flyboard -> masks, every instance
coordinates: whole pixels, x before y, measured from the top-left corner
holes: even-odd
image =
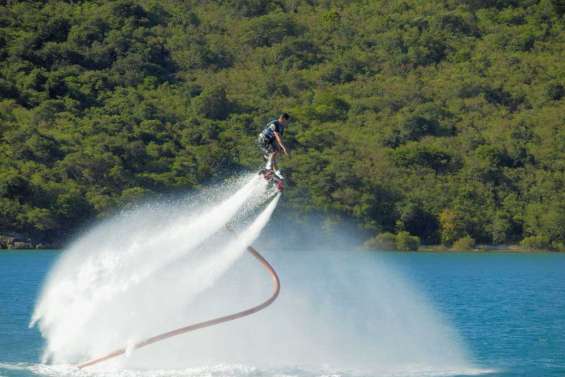
[[[259,171],[259,175],[263,176],[264,179],[270,184],[271,184],[276,187],[276,189],[281,193],[284,189],[284,179],[280,177],[271,169],[262,169]]]
[[[280,280],[277,273],[270,263],[253,247],[249,244],[247,251],[252,254],[270,275],[272,280],[273,288],[272,294],[268,299],[257,305],[241,311],[231,314],[201,322],[192,324],[165,332],[145,339],[134,344],[133,346],[121,348],[107,354],[82,363],[76,366],[80,369],[100,363],[125,354],[127,351],[138,349],[169,338],[208,327],[214,326],[226,322],[235,320],[255,313],[264,309],[274,302],[280,293]],[[225,227],[236,236],[238,236],[233,229],[228,226]]]

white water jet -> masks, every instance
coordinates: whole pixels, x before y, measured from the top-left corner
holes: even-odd
[[[229,220],[250,212],[268,197],[265,182],[256,175],[245,178],[242,187],[225,186],[226,191],[236,190],[235,194],[216,204],[212,197],[212,204],[188,210],[185,205],[158,203],[125,213],[98,226],[74,243],[60,259],[48,278],[35,310],[31,325],[37,323],[47,342],[44,359],[52,357],[54,362],[76,361],[77,357],[108,351],[108,347],[116,347],[124,341],[136,337],[131,335],[136,326],[140,304],[149,303],[152,296],[166,296],[168,288],[178,286],[166,276],[167,269],[188,254],[201,247],[203,242],[223,228]],[[112,328],[113,322],[123,322],[122,328]],[[89,335],[95,339],[84,341]]]
[[[202,256],[199,262],[193,264],[189,274],[185,274],[179,277],[179,283],[176,287],[182,287],[179,295],[191,298],[214,285],[214,284],[236,261],[240,257],[259,235],[271,217],[277,205],[281,195],[278,193],[261,214],[243,231],[236,237],[232,236],[232,240],[227,242],[218,252]]]

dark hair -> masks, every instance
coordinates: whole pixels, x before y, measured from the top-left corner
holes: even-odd
[[[290,119],[290,115],[288,113],[284,112],[285,113],[281,113],[280,118],[287,120],[288,120]]]

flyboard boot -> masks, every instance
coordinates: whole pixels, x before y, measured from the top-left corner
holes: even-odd
[[[279,170],[273,169],[273,155],[265,154],[264,157],[266,161],[265,169],[260,170],[259,174],[263,176],[269,183],[275,185],[275,186],[279,192],[282,192],[284,188],[284,178]]]
[[[265,180],[276,187],[279,192],[282,192],[284,189],[284,178],[281,173],[280,170],[276,170],[264,168],[259,171],[259,174],[263,176]]]

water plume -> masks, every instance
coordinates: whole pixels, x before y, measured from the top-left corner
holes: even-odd
[[[252,258],[241,258],[247,245],[254,243],[261,251],[266,244],[267,256],[281,275],[282,287],[280,298],[266,310],[245,318],[163,341],[141,349],[129,348],[125,355],[93,368],[81,371],[80,375],[118,376],[172,375],[187,376],[232,375],[238,377],[257,375],[311,376],[337,374],[351,376],[375,375],[386,376],[423,376],[472,375],[484,372],[474,366],[457,332],[427,298],[384,258],[374,253],[334,249],[349,237],[338,229],[332,234],[333,244],[323,245],[319,232],[302,224],[299,230],[309,238],[308,244],[319,246],[301,250],[299,245],[287,245],[288,236],[299,232],[281,220],[257,241],[281,198],[255,176],[249,176],[214,191],[192,198],[201,204],[156,203],[123,213],[81,236],[62,256],[48,278],[33,316],[46,340],[45,358],[57,364],[83,361],[168,330],[235,312],[254,305],[270,295],[268,278]],[[228,222],[238,228],[238,238],[223,230]],[[65,370],[73,377],[77,370]]]
[[[48,278],[33,315],[31,326],[37,323],[47,343],[43,361],[64,362],[74,361],[79,357],[91,356],[115,347],[126,341],[133,342],[146,335],[147,331],[159,331],[158,326],[176,323],[174,319],[155,310],[160,301],[179,288],[177,277],[179,270],[184,275],[198,274],[187,261],[186,256],[206,248],[203,244],[220,231],[229,221],[252,213],[254,209],[271,195],[263,179],[255,174],[221,189],[236,192],[217,203],[217,196],[222,192],[212,191],[207,199],[204,194],[195,199],[207,201],[207,205],[181,205],[177,202],[169,203],[153,203],[125,213],[99,225],[72,244],[60,259]],[[260,224],[245,232],[257,235],[268,220],[274,208],[276,200],[259,216]],[[189,295],[185,294],[177,298],[169,297],[185,304],[189,301]],[[219,257],[207,255],[212,261],[217,261]]]

